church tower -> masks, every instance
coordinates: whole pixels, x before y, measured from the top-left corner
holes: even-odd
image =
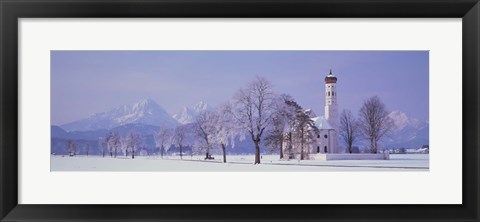
[[[337,78],[332,73],[331,67],[330,72],[325,78],[325,94],[326,98],[325,111],[325,117],[328,122],[335,130],[335,132],[332,139],[334,143],[334,147],[332,147],[332,153],[339,153],[338,143],[339,123],[339,116],[337,102],[337,90],[336,86]]]

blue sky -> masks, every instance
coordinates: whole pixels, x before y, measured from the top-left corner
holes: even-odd
[[[152,98],[168,112],[172,114],[179,112],[184,105],[191,106],[202,100],[213,106],[230,99],[237,90],[258,76],[263,76],[273,83],[276,92],[290,94],[305,108],[312,108],[319,115],[323,115],[325,102],[324,91],[324,78],[332,66],[333,74],[338,77],[337,87],[339,109],[349,109],[356,114],[366,98],[378,95],[390,111],[398,110],[421,120],[429,120],[429,51],[51,51],[51,123],[57,125],[87,117],[96,112],[102,112],[123,104],[131,104],[141,99]]]

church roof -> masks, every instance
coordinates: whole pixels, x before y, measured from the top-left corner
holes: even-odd
[[[311,118],[315,117],[316,116],[317,116],[313,110],[311,109],[308,109],[304,110],[305,115],[306,114]]]
[[[337,81],[337,77],[335,77],[332,73],[332,71],[330,67],[330,71],[329,73],[325,78],[325,83],[336,83]]]
[[[322,129],[334,129],[328,122],[324,116],[316,116],[318,117],[311,118],[317,128],[321,130]]]

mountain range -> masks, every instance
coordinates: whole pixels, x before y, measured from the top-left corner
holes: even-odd
[[[104,129],[110,129],[129,124],[142,124],[160,126],[175,127],[179,123],[159,105],[151,99],[144,99],[132,105],[123,105],[106,112],[97,113],[87,118],[61,125],[59,126],[66,131],[88,131]]]
[[[207,110],[212,110],[212,108],[206,103],[202,101],[198,102],[193,108],[190,108],[186,106],[184,106],[181,112],[173,115],[173,118],[177,120],[180,124],[186,124],[194,122],[196,116],[201,112]]]
[[[195,118],[200,112],[212,109],[206,102],[199,102],[191,108],[185,106],[179,113],[172,115],[168,114],[163,108],[154,101],[150,99],[146,99],[137,102],[131,105],[126,105],[120,106],[108,111],[94,114],[87,118],[57,126],[51,126],[52,152],[63,150],[66,139],[73,139],[85,144],[88,143],[93,147],[98,147],[98,139],[105,136],[108,131],[118,131],[121,135],[125,135],[131,131],[135,131],[141,134],[145,139],[146,145],[150,147],[155,147],[152,135],[159,130],[160,126],[165,126],[172,128],[178,125],[191,125]],[[412,118],[403,112],[395,111],[388,114],[395,124],[395,130],[391,137],[386,138],[382,143],[389,148],[418,148],[425,144],[429,144],[429,126],[428,121],[421,121],[415,118]],[[252,151],[249,149],[244,149],[243,145],[250,147],[250,141],[246,140],[236,142],[238,146],[234,149],[230,148],[231,151],[237,153],[247,153]],[[367,142],[363,141],[357,145],[365,146]]]
[[[389,117],[394,120],[395,127],[394,131],[391,137],[390,137],[385,140],[385,144],[389,147],[396,148],[402,148],[400,147],[409,148],[418,148],[424,145],[429,145],[429,125],[428,121],[422,121],[418,119],[409,117],[405,113],[397,111],[389,113]]]
[[[134,131],[141,134],[144,139],[145,144],[148,148],[148,152],[154,152],[155,143],[152,135],[159,130],[162,125],[171,128],[180,125],[191,125],[197,115],[201,112],[208,109],[213,109],[203,101],[196,104],[191,108],[185,106],[181,112],[172,116],[166,112],[164,108],[159,105],[151,99],[145,99],[130,105],[123,105],[105,112],[96,113],[86,118],[57,126],[51,125],[51,135],[52,153],[60,153],[64,152],[64,145],[67,139],[72,139],[83,145],[88,144],[95,150],[99,150],[98,140],[106,135],[108,131],[119,132],[120,135],[125,135],[130,132]]]

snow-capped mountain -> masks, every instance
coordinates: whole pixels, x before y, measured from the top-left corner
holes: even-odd
[[[415,118],[408,117],[405,113],[397,111],[389,113],[389,117],[392,118],[395,124],[395,129],[392,137],[386,140],[387,146],[391,147],[395,147],[416,148],[429,144],[429,126],[428,121],[422,121]]]
[[[406,115],[407,114],[399,111],[394,111],[389,114],[389,116],[392,120],[393,119],[394,122],[397,130],[402,130],[406,127],[420,128],[424,127],[429,124],[425,121],[423,121],[423,122],[415,118],[411,118]]]
[[[180,113],[173,115],[173,118],[177,120],[179,123],[184,124],[192,123],[195,119],[196,116],[201,112],[206,110],[210,110],[211,108],[208,104],[202,101],[201,101],[198,103],[192,108],[186,107],[188,106],[183,107],[182,111]]]
[[[67,131],[85,131],[103,129],[112,129],[112,128],[128,124],[144,124],[156,126],[164,126],[173,127],[177,125],[177,121],[170,116],[162,107],[149,98],[138,102],[132,105],[123,105],[106,112],[98,113],[94,114],[88,118],[84,119],[61,125],[60,127]]]

